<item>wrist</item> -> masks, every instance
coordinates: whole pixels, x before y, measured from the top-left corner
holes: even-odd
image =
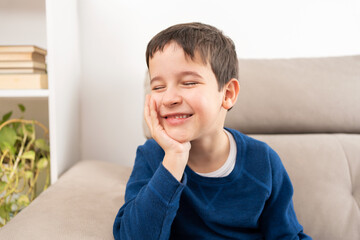
[[[186,153],[175,153],[177,154],[169,153],[165,153],[165,155],[163,161],[163,166],[180,182],[182,178],[186,165],[187,165],[189,153],[188,152]]]

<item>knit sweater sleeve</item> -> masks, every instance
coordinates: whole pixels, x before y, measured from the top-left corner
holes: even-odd
[[[293,188],[289,177],[279,157],[275,151],[269,148],[269,155],[271,170],[271,191],[270,196],[266,203],[260,218],[260,227],[266,240],[292,239],[294,240],[301,239],[311,240],[312,238],[303,233],[303,228],[298,221],[294,209],[292,200]]]
[[[160,163],[156,169],[151,165],[147,159],[149,152],[145,152],[145,149],[142,145],[137,151],[134,167],[126,188],[125,197],[125,203],[120,209],[116,216],[113,228],[113,232],[115,240],[138,239],[145,239],[149,240],[154,239],[169,239],[171,229],[171,225],[176,215],[179,205],[180,197],[186,183],[186,176],[183,177],[182,183],[178,182],[168,170]]]

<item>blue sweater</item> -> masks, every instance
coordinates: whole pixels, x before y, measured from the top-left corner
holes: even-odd
[[[227,177],[219,178],[201,177],[187,166],[180,184],[162,164],[164,152],[155,140],[149,140],[143,145],[138,147],[134,167],[126,188],[125,203],[120,209],[115,219],[113,230],[114,237],[121,240],[132,239],[138,240],[181,239],[282,239],[312,239],[303,233],[303,228],[298,222],[293,207],[292,199],[293,189],[291,183],[278,155],[266,144],[245,135],[235,130],[227,129],[234,137],[237,144],[237,154],[235,168]]]

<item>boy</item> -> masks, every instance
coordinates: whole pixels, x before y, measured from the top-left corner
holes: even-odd
[[[157,239],[312,239],[303,233],[302,227],[297,221],[292,202],[293,189],[289,178],[277,154],[266,144],[251,138],[235,130],[223,128],[226,114],[236,102],[239,91],[237,58],[233,42],[214,27],[199,23],[174,25],[156,35],[147,45],[146,58],[150,76],[151,94],[146,96],[144,115],[153,138],[138,148],[133,170],[127,185],[124,204],[120,209],[116,217],[113,230],[115,239]]]

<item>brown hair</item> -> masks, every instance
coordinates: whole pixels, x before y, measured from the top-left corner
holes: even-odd
[[[195,22],[193,23],[187,23],[174,25],[162,31],[153,37],[147,45],[146,58],[147,65],[149,68],[149,61],[157,51],[163,51],[164,48],[169,42],[174,41],[182,47],[186,55],[194,59],[195,52],[198,52],[204,64],[209,62],[218,83],[219,89],[220,91],[228,81],[233,78],[238,78],[238,62],[235,47],[233,41],[219,30],[212,26]]]

